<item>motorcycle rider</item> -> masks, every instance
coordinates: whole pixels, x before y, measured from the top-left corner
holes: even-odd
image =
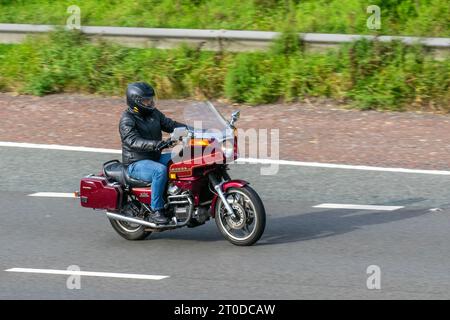
[[[163,224],[168,223],[169,219],[164,208],[164,200],[163,196],[167,181],[167,164],[171,158],[171,154],[167,153],[161,154],[159,147],[162,142],[162,135],[161,131],[172,133],[176,127],[186,127],[186,125],[173,120],[167,117],[155,107],[155,91],[152,86],[144,82],[136,82],[128,85],[126,93],[126,97],[128,109],[123,112],[119,124],[119,128],[122,144],[122,159],[128,173],[132,178],[152,182],[151,208],[153,212],[152,218],[156,223]]]

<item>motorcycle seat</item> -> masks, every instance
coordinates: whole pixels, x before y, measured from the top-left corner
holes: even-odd
[[[134,187],[151,187],[151,182],[135,179],[129,176],[128,171],[128,167],[124,165],[118,160],[112,160],[104,163],[103,168],[104,175],[111,181],[120,183],[122,185],[133,188]]]

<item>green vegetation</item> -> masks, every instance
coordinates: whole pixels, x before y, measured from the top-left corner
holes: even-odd
[[[270,51],[263,53],[236,53],[200,51],[186,47],[170,50],[125,48],[115,44],[107,43],[94,44],[78,32],[57,32],[48,36],[36,37],[18,45],[0,45],[0,90],[40,95],[59,92],[79,92],[122,95],[127,83],[138,80],[148,81],[156,85],[160,98],[200,97],[215,98],[225,97],[233,101],[255,104],[273,102],[278,100],[293,101],[307,97],[330,97],[362,109],[399,110],[424,108],[428,110],[450,111],[450,58],[442,61],[435,60],[421,47],[407,47],[400,43],[358,42],[324,53],[312,53],[303,50],[303,46],[287,32],[275,43]]]
[[[350,33],[370,34],[376,32],[367,29],[366,21],[369,16],[366,12],[367,6],[372,4],[381,6],[381,28],[378,32],[383,34],[404,35],[450,36],[450,7],[447,0],[239,0],[104,0],[0,0],[0,23],[65,24],[68,17],[67,8],[71,5],[78,5],[81,9],[81,24],[86,25],[184,28],[215,29],[236,29],[282,31],[287,10],[295,16],[294,30],[298,32]]]
[[[81,8],[81,21],[83,25],[104,25],[150,27],[268,30],[282,31],[282,35],[268,52],[249,53],[207,52],[185,47],[174,50],[142,49],[128,48],[107,42],[93,43],[77,32],[56,32],[48,36],[34,37],[19,45],[0,45],[0,90],[40,95],[59,92],[79,92],[122,95],[127,83],[138,80],[150,81],[158,88],[158,94],[163,98],[199,97],[224,98],[234,101],[255,104],[279,101],[294,101],[309,97],[329,97],[361,109],[402,110],[409,109],[423,109],[450,112],[450,59],[434,60],[424,47],[409,47],[400,43],[358,42],[323,53],[307,52],[296,34],[300,32],[311,32],[413,35],[450,36],[450,7],[445,0],[244,0],[237,2],[233,0],[112,0],[108,1],[88,0],[79,1],[69,0],[0,0],[0,23],[17,23],[64,24],[68,17],[67,8],[74,4]],[[371,3],[381,6],[381,31],[371,31],[366,26],[367,14],[366,9]]]

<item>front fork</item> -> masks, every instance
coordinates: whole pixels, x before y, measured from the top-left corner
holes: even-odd
[[[215,208],[217,197],[219,197],[223,202],[228,215],[234,218],[238,218],[237,217],[230,205],[225,196],[227,189],[231,187],[235,187],[240,188],[249,183],[243,180],[230,180],[228,173],[225,177],[229,178],[225,181],[223,177],[219,180],[214,174],[215,173],[210,173],[208,176],[211,183],[215,190],[217,194],[213,199],[211,206],[211,214],[214,218],[215,212]]]
[[[222,189],[223,184],[227,182],[223,178],[220,182],[214,175],[215,174],[209,174],[209,179],[214,188],[217,193],[217,194],[224,204],[225,207],[229,216],[236,218],[236,216],[233,210],[228,202]]]

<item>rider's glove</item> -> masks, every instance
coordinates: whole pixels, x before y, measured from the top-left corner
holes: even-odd
[[[162,148],[165,142],[163,141],[158,141],[158,142],[155,147],[156,150],[160,151]]]
[[[173,147],[176,143],[176,141],[159,141],[157,145],[156,146],[156,150],[160,151],[165,148]]]
[[[178,141],[171,140],[168,145],[168,147],[172,147],[176,145]]]

